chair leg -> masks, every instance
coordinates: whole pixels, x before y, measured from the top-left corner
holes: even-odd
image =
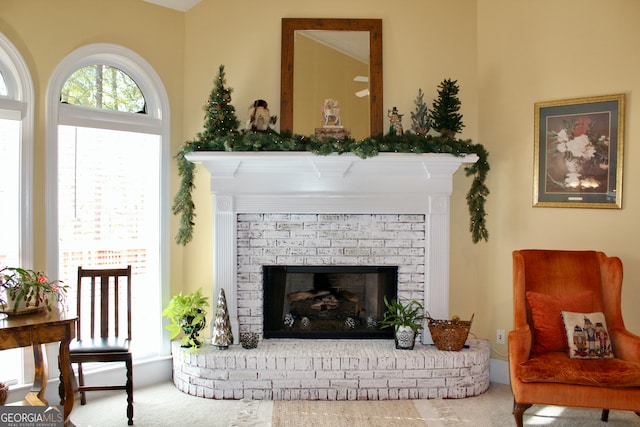
[[[606,422],[608,422],[609,410],[610,409],[603,409],[602,412],[601,417],[601,421]]]
[[[130,356],[125,363],[126,365],[126,375],[127,377],[126,382],[127,404],[127,409],[128,425],[133,425],[133,376],[132,359]]]
[[[82,387],[85,385],[83,372],[82,363],[78,363],[78,376],[79,386]],[[86,403],[86,395],[84,391],[80,391],[81,399],[81,405],[85,405]]]
[[[525,404],[517,403],[514,399],[513,413],[517,427],[523,427],[523,416],[525,411],[533,405],[531,404]]]

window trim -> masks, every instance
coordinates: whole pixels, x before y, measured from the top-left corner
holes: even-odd
[[[59,104],[59,119],[58,124],[89,127],[99,127],[114,130],[123,130],[161,135],[162,129],[160,119],[152,118],[142,114],[109,110],[104,109],[102,110],[66,104]],[[134,122],[131,115],[136,115]]]
[[[26,63],[16,47],[4,34],[0,32],[0,65],[7,89],[7,96],[0,96],[0,118],[20,120],[20,160],[19,193],[20,201],[18,254],[20,265],[29,268],[33,268],[34,257],[33,246],[33,164],[34,128],[34,108],[35,100],[33,80]],[[23,378],[17,381],[26,381],[33,373],[33,367],[29,357],[23,354],[21,359]]]
[[[46,102],[47,179],[46,184],[47,232],[47,270],[53,278],[58,274],[58,190],[57,186],[58,132],[58,124],[87,126],[138,131],[161,135],[160,184],[160,213],[159,232],[161,236],[160,259],[160,301],[163,307],[169,300],[169,281],[170,207],[169,203],[170,147],[170,112],[168,96],[160,77],[146,60],[130,49],[118,45],[101,43],[84,46],[73,51],[62,60],[53,72],[47,87]],[[65,83],[77,69],[97,63],[109,65],[120,69],[129,75],[138,85],[147,103],[147,114],[124,113],[105,110],[90,111],[90,109],[60,103],[60,93]],[[170,354],[170,342],[164,333],[159,355],[164,356]],[[159,322],[158,329],[163,326]]]
[[[0,109],[19,112],[21,121],[20,182],[20,195],[21,201],[19,226],[20,230],[19,253],[21,266],[33,268],[33,157],[34,135],[34,87],[30,72],[24,60],[15,46],[4,34],[0,32],[0,64],[7,87],[8,97],[0,98]],[[15,114],[10,111],[7,115],[13,116]]]

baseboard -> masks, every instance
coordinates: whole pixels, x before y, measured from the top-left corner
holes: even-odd
[[[134,389],[168,381],[170,381],[172,376],[172,360],[171,355],[157,358],[135,362],[133,367]],[[116,384],[121,377],[124,381],[125,375],[125,369],[123,364],[116,364],[112,367],[96,370],[85,374],[85,378],[86,384]],[[59,385],[58,377],[49,379],[44,397],[49,401],[51,405],[59,405],[58,389]],[[12,387],[7,398],[7,403],[16,402],[22,400],[26,394],[31,388],[31,384],[27,384],[19,387]],[[119,392],[97,391],[86,395],[94,397],[103,396]]]
[[[508,362],[503,360],[494,359],[490,359],[490,381],[503,384],[510,384],[509,373],[509,369]]]

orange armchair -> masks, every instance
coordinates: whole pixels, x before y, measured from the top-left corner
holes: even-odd
[[[574,407],[603,408],[602,421],[607,421],[610,409],[635,411],[640,416],[640,338],[626,330],[621,313],[621,290],[623,271],[620,258],[607,256],[602,252],[588,251],[533,250],[513,251],[514,309],[514,328],[508,336],[510,378],[514,401],[513,413],[518,427],[523,426],[523,413],[534,404],[541,404]],[[561,310],[572,312],[588,313],[603,312],[614,357],[586,359],[570,357]]]

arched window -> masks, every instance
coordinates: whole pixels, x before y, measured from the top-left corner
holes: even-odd
[[[7,266],[20,266],[32,268],[33,256],[31,202],[32,204],[33,135],[34,93],[32,80],[25,62],[13,44],[0,32],[0,159],[2,159],[2,179],[0,179],[0,198],[2,205],[0,215],[0,268]],[[0,351],[0,380],[13,384],[22,382],[25,377],[32,377],[32,361],[25,360],[22,364],[22,349]]]
[[[86,66],[74,72],[72,76],[66,81],[61,93],[61,102],[86,107],[135,113],[146,113],[146,105],[143,94],[134,80],[121,70],[112,66],[101,64]]]
[[[66,57],[53,73],[47,92],[47,101],[50,108],[47,115],[48,165],[48,258],[50,271],[56,271],[60,279],[71,285],[70,302],[75,303],[76,268],[116,268],[132,266],[133,299],[136,310],[132,312],[133,332],[132,351],[136,360],[168,353],[168,343],[163,343],[161,311],[163,298],[168,294],[168,227],[169,105],[165,90],[157,74],[145,60],[126,48],[108,44],[98,44],[80,48]]]

